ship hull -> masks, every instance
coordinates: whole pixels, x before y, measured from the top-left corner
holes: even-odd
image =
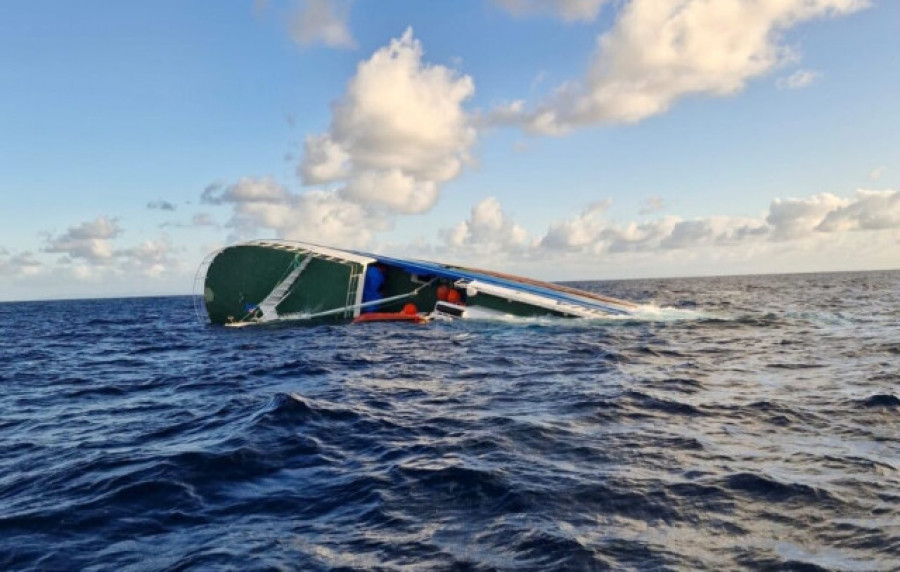
[[[274,240],[248,242],[227,247],[210,255],[198,274],[198,285],[202,285],[205,313],[212,324],[242,325],[281,321],[350,321],[367,312],[399,312],[406,304],[413,304],[421,314],[448,319],[498,317],[584,317],[591,318],[628,315],[635,306],[628,302],[553,284],[499,273],[431,262],[400,259],[297,242]],[[380,273],[377,296],[371,288],[371,273]]]

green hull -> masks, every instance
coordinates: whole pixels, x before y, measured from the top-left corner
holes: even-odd
[[[217,254],[207,269],[204,285],[204,297],[210,321],[214,324],[223,324],[246,321],[252,317],[253,311],[291,271],[298,264],[302,263],[308,254],[257,245],[239,245],[224,249]],[[363,265],[317,258],[312,258],[291,288],[290,292],[277,306],[278,313],[315,313],[344,307],[348,305],[348,290],[353,276],[361,273]],[[352,318],[352,312],[333,315],[327,318],[338,320]]]

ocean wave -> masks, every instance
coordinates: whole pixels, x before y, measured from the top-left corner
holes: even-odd
[[[232,329],[196,326],[190,297],[33,303],[26,312],[3,312],[7,336],[0,340],[0,434],[0,570],[78,569],[654,569],[895,570],[900,546],[900,487],[896,302],[900,273],[785,277],[744,277],[615,282],[615,294],[644,302],[635,316],[602,320],[459,321],[414,328],[386,324],[373,329],[325,325]]]

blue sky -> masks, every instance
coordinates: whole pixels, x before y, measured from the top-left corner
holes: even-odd
[[[475,263],[546,279],[585,279],[892,268],[900,267],[900,47],[900,3],[883,0],[718,0],[467,0],[462,2],[282,0],[232,2],[166,1],[144,2],[35,0],[0,6],[0,198],[11,214],[0,230],[0,300],[189,293],[195,269],[207,252],[237,240],[275,236],[448,261]]]

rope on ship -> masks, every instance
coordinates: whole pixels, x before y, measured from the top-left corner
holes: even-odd
[[[329,316],[350,310],[361,309],[382,304],[385,304],[417,296],[420,291],[434,284],[438,278],[433,278],[432,280],[406,293],[358,304],[350,305],[320,312],[312,313],[301,312],[284,314],[279,316],[276,320],[303,320]]]

